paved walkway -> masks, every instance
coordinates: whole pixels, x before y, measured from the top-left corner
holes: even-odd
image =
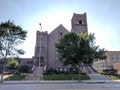
[[[4,74],[3,79],[9,78],[7,77],[12,76],[12,74],[10,75],[5,75]],[[1,79],[1,73],[0,75],[0,81]]]
[[[94,74],[89,74],[89,75],[92,81],[93,80],[112,80],[106,75]]]

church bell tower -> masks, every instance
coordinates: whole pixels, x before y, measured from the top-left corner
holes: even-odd
[[[87,27],[87,20],[86,13],[82,14],[78,14],[74,13],[72,18],[71,21],[72,27],[71,31],[73,32],[80,33],[88,32]]]

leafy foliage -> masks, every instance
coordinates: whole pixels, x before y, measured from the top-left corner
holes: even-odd
[[[13,57],[9,58],[6,66],[8,69],[14,69],[18,68],[19,64],[19,62],[13,58],[11,58]]]
[[[59,54],[59,58],[61,62],[65,65],[77,63],[79,62],[75,60],[75,58],[77,54],[76,50],[77,52],[77,47],[76,47],[79,40],[79,36],[77,35],[75,34],[77,33],[68,33],[68,34],[61,38],[58,44],[56,44],[56,47]]]
[[[56,44],[56,46],[59,56],[59,58],[62,64],[63,63],[64,65],[68,65],[70,64],[74,66],[75,66],[75,65],[79,67],[83,65],[90,64],[92,64],[94,60],[101,59],[102,59],[106,58],[105,54],[105,50],[104,49],[100,49],[98,45],[97,47],[95,44],[95,39],[94,34],[87,35],[89,34],[85,33],[82,33],[79,35],[76,33],[70,32],[72,33],[69,33],[63,36],[59,41],[60,42]]]
[[[16,46],[20,45],[25,40],[27,32],[22,29],[19,25],[14,25],[16,24],[12,21],[8,20],[9,21],[3,22],[0,24],[0,55],[3,57],[11,56],[12,55],[13,56],[21,54],[24,54],[24,51],[22,49],[18,49]]]
[[[19,72],[24,73],[28,73],[29,71],[29,67],[27,65],[23,65],[19,67]]]
[[[25,74],[23,75],[17,75],[9,76],[11,77],[4,79],[7,81],[8,80],[12,81],[12,80],[16,81],[14,80],[24,80],[26,76]]]

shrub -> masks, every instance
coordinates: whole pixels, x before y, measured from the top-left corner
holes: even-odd
[[[70,73],[68,72],[64,72],[64,75],[68,75]]]
[[[12,58],[9,58],[7,63],[6,66],[8,69],[17,69],[19,65],[19,62],[15,59],[11,57]]]
[[[29,71],[29,67],[27,65],[23,65],[19,67],[19,72],[24,73],[28,73]]]
[[[44,73],[46,75],[58,74],[58,71],[55,69],[51,68]]]
[[[47,70],[47,73],[53,72],[53,68],[49,68],[51,69]]]
[[[78,74],[78,71],[72,71],[71,74]]]
[[[77,74],[80,73],[76,70],[72,68],[70,68],[70,71],[63,71],[57,70],[53,68],[51,68],[45,72],[44,75],[49,75],[58,74],[62,74],[66,75],[71,74]],[[82,75],[86,75],[86,73],[83,73],[81,72]]]
[[[79,73],[82,75],[86,75],[88,74],[81,72],[83,73]]]
[[[51,72],[47,73],[49,72],[46,72],[42,74],[45,75],[52,75],[54,73]]]
[[[20,72],[16,72],[15,75],[20,75]]]
[[[117,75],[118,73],[119,72],[115,69],[104,69],[103,72],[104,74],[109,75]]]

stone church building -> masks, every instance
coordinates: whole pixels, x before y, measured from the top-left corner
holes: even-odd
[[[69,32],[64,26],[60,24],[57,28],[56,28],[49,34],[48,35],[47,31],[43,32],[37,31],[36,36],[36,44],[35,49],[34,60],[36,65],[38,65],[39,64],[39,60],[40,60],[40,65],[42,66],[46,66],[44,67],[48,69],[51,68],[64,68],[58,59],[58,54],[55,47],[55,44],[59,42],[59,40],[61,37]],[[78,14],[74,13],[72,19],[71,18],[71,23],[72,29],[71,27],[71,32],[81,33],[84,32],[88,32],[87,27],[87,20],[86,13],[82,14]]]
[[[61,24],[57,27],[50,33],[49,32],[49,35],[47,31],[43,32],[39,31],[36,32],[36,42],[34,56],[31,58],[17,58],[18,62],[19,60],[20,65],[26,65],[30,67],[32,69],[34,67],[42,66],[40,67],[45,69],[44,70],[52,68],[60,69],[63,70],[61,69],[65,69],[69,68],[61,65],[63,64],[61,64],[59,59],[58,58],[58,54],[55,47],[55,44],[59,42],[59,40],[61,37],[69,32],[76,32],[77,33],[88,32],[87,25],[87,18],[86,13],[80,14],[78,14],[74,13],[72,18],[71,21],[71,31],[69,29],[69,31],[62,25]],[[114,68],[118,70],[120,73],[120,51],[110,51],[106,52],[107,57],[108,55],[107,59],[103,60],[99,60],[95,62],[94,62],[93,66],[96,70],[100,71],[104,69],[109,69]],[[2,71],[3,67],[3,66],[8,62],[3,59],[0,59],[0,72]]]
[[[20,65],[26,65],[30,67],[31,68],[35,67],[42,66],[43,69],[44,67],[44,70],[52,68],[64,69],[66,67],[62,66],[62,65],[58,59],[58,53],[56,51],[55,44],[59,42],[59,40],[61,37],[69,32],[61,23],[59,26],[55,28],[52,32],[48,34],[48,33],[46,30],[45,32],[39,31],[36,32],[36,42],[34,56],[31,58],[15,58],[19,61]],[[82,14],[78,14],[74,13],[72,19],[71,18],[71,23],[72,29],[71,27],[71,32],[81,33],[84,32],[88,32],[87,27],[87,20],[86,13]],[[2,71],[3,67],[3,66],[8,62],[3,59],[0,59],[0,72]]]

